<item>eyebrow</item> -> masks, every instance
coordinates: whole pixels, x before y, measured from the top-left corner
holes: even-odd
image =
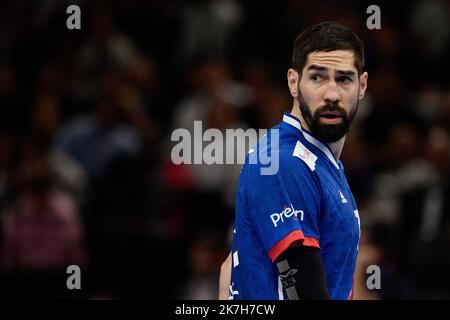
[[[343,75],[351,76],[355,76],[355,72],[350,70],[337,70],[336,73]]]
[[[350,70],[337,70],[336,73],[340,75],[355,76],[356,74],[354,71]],[[313,65],[308,66],[307,71],[312,70],[321,71],[325,71],[328,69],[325,67],[316,65],[312,64]]]

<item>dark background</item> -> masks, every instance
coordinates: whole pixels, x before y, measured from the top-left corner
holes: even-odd
[[[1,277],[0,292],[10,297],[71,298],[119,298],[139,296],[150,298],[216,299],[219,267],[229,252],[234,211],[234,195],[240,165],[173,165],[170,156],[172,131],[177,128],[191,128],[194,120],[202,120],[205,128],[269,128],[279,122],[292,103],[286,83],[294,37],[306,27],[319,21],[334,20],[349,26],[364,39],[369,85],[341,157],[359,209],[363,229],[356,277],[355,299],[450,299],[450,93],[449,89],[450,23],[450,2],[442,0],[428,1],[240,1],[234,0],[160,1],[44,1],[6,0],[0,1],[0,265]],[[82,290],[69,291],[66,287],[66,266],[77,263],[82,269]],[[366,266],[373,264],[381,266],[381,290],[365,290]],[[73,3],[81,7],[81,30],[66,29],[66,7]],[[381,30],[368,30],[366,8],[373,3],[381,7]]]

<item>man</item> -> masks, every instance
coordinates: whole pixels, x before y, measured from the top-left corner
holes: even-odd
[[[272,129],[278,131],[279,147],[275,148],[267,142],[277,137],[270,132],[258,145],[263,147],[256,152],[250,152],[241,172],[236,199],[236,217],[232,252],[221,268],[220,299],[226,296],[225,290],[229,290],[228,299],[352,299],[353,280],[360,233],[359,217],[356,205],[345,177],[343,165],[339,159],[349,127],[357,112],[359,100],[363,98],[367,85],[368,74],[364,71],[364,50],[362,40],[348,28],[334,22],[325,22],[307,28],[294,41],[292,68],[287,73],[288,86],[293,99],[293,105],[290,113],[285,113],[282,122]],[[260,164],[252,164],[260,151],[279,157],[279,171],[273,175],[261,175]]]

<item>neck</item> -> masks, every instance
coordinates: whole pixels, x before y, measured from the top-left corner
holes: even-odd
[[[335,157],[335,158],[339,160],[341,154],[344,146],[346,135],[336,142],[328,143],[327,144],[333,153]],[[290,113],[291,114],[300,120],[301,124],[302,127],[310,131],[310,129],[303,117],[300,111],[299,105],[297,100],[296,99]]]

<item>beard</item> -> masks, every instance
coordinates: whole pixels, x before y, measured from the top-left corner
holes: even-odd
[[[346,135],[349,130],[350,126],[356,115],[359,103],[357,98],[355,106],[353,106],[348,115],[345,109],[339,106],[338,103],[330,103],[318,108],[312,115],[311,109],[305,100],[299,88],[298,87],[299,96],[298,100],[301,113],[313,136],[320,141],[324,143],[331,143],[339,140]],[[325,114],[329,114],[332,113],[334,118],[340,117],[342,120],[335,124],[329,124],[321,122],[321,117]]]

